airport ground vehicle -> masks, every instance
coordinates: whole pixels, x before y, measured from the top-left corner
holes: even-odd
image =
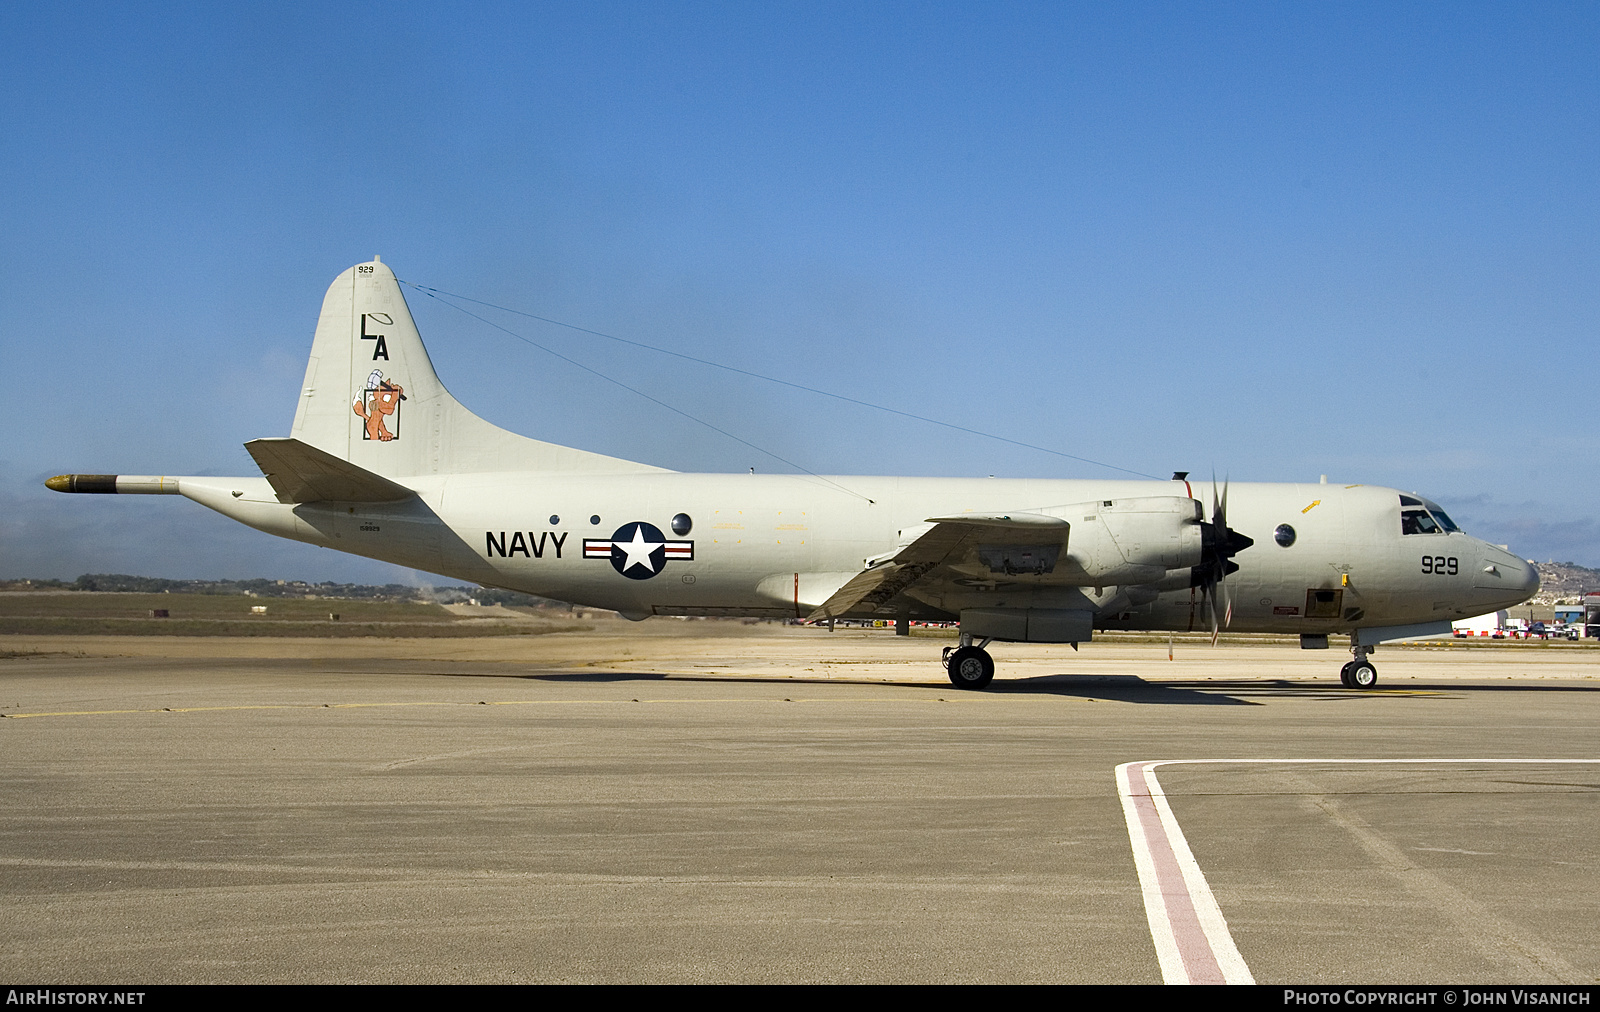
[[[1452,634],[1458,638],[1480,636],[1484,637],[1503,638],[1507,613],[1503,609],[1482,615],[1456,620],[1452,623]]]

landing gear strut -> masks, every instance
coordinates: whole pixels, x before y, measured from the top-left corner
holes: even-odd
[[[1356,638],[1353,634],[1351,650],[1354,660],[1345,664],[1341,670],[1341,683],[1347,687],[1357,689],[1369,689],[1374,687],[1378,680],[1377,668],[1367,658],[1372,648],[1355,642]]]
[[[955,648],[945,647],[942,659],[951,682],[958,688],[975,690],[985,688],[992,680],[994,673],[994,662],[984,647],[991,641],[987,637],[974,646],[972,634],[962,632],[960,636],[959,646]]]

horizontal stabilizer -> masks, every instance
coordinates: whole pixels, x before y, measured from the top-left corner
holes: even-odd
[[[299,503],[319,501],[362,502],[392,502],[412,497],[416,494],[413,490],[294,438],[263,438],[246,442],[245,447],[253,457],[282,503]]]

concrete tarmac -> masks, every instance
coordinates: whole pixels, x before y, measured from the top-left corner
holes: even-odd
[[[593,633],[469,640],[6,639],[0,666],[0,976],[26,983],[316,982],[1161,982],[1113,769],[1135,759],[1245,758],[1261,763],[1162,767],[1166,795],[1255,980],[1276,983],[1516,983],[1600,981],[1600,764],[1275,764],[1271,759],[1600,759],[1600,653],[1585,650],[1391,649],[1378,652],[1381,688],[1361,693],[1337,685],[1340,651],[1303,652],[1289,645],[1227,646],[1097,643],[1083,647],[996,646],[1000,674],[990,692],[959,692],[941,677],[938,639],[720,623],[598,623]]]

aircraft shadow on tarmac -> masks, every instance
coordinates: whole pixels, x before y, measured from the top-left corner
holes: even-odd
[[[1061,674],[993,681],[986,691],[993,693],[1045,693],[1110,699],[1128,702],[1163,704],[1261,705],[1252,699],[1289,698],[1325,701],[1352,701],[1386,696],[1396,699],[1413,699],[1483,692],[1600,692],[1600,684],[1533,684],[1526,682],[1413,682],[1395,683],[1359,691],[1341,687],[1332,681],[1276,679],[1147,680],[1137,675],[1103,675]]]
[[[1284,694],[1292,683],[1236,682],[1150,682],[1133,675],[1050,675],[993,681],[984,692],[989,695],[1054,695],[1156,704],[1235,705],[1258,705],[1238,695]],[[832,678],[797,678],[743,677],[736,675],[694,675],[645,672],[548,672],[516,676],[529,679],[562,682],[684,681],[762,685],[850,685],[892,689],[948,689],[962,695],[945,681],[911,682]],[[1303,696],[1304,688],[1292,689]]]
[[[1282,679],[1226,679],[1151,681],[1135,675],[1055,674],[993,681],[981,695],[1051,695],[1157,705],[1264,705],[1258,700],[1285,699],[1344,702],[1383,697],[1412,700],[1482,692],[1600,692],[1600,684],[1532,684],[1528,682],[1411,682],[1355,692],[1330,682]],[[486,675],[483,671],[436,673],[448,677],[503,677],[560,683],[683,682],[762,685],[835,685],[868,686],[888,690],[942,689],[965,695],[942,680],[919,682],[891,681],[863,678],[778,678],[719,674],[697,674],[639,671],[599,671],[588,670]]]

